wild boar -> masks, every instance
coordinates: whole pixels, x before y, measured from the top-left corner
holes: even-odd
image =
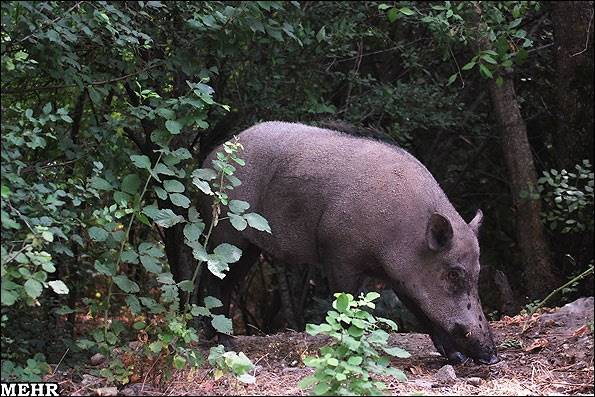
[[[250,228],[240,232],[224,221],[215,228],[210,243],[214,247],[223,242],[234,244],[244,252],[241,260],[231,266],[229,274],[222,280],[210,276],[206,281],[209,293],[220,296],[226,312],[233,285],[243,278],[262,250],[286,265],[317,264],[326,272],[332,290],[355,293],[365,276],[374,276],[386,281],[426,327],[438,351],[455,363],[470,357],[479,363],[492,364],[499,361],[489,325],[483,313],[478,293],[478,283],[480,250],[477,237],[482,220],[481,210],[468,224],[463,220],[429,171],[408,152],[396,146],[331,130],[284,122],[264,122],[242,132],[237,136],[245,149],[241,154],[247,165],[237,168],[236,175],[243,183],[230,192],[230,198],[246,201],[251,204],[251,210],[262,214],[269,222],[273,234],[264,233]],[[220,146],[211,152],[204,162],[204,167],[210,167]],[[203,214],[211,214],[209,199],[201,204]]]

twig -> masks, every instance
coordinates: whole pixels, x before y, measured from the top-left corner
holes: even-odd
[[[126,75],[111,79],[99,81],[96,81],[86,84],[86,86],[95,86],[113,83],[116,82],[127,79],[147,71],[163,65],[162,63],[157,63],[150,66],[144,68],[135,72],[127,74]],[[77,87],[77,84],[69,84],[65,85],[61,85],[47,86],[25,89],[18,90],[12,91],[3,91],[2,94],[10,95],[27,93],[32,92],[43,90],[50,90],[68,88]]]
[[[589,35],[590,33],[591,24],[593,20],[594,12],[593,8],[592,10],[590,20],[588,26],[586,38],[585,47],[584,49],[576,53],[571,55],[571,57],[573,57],[581,54],[588,50]]]
[[[68,347],[65,352],[62,356],[60,360],[56,366],[56,367],[53,372],[55,373],[53,374],[57,373],[57,371],[61,363],[69,351],[70,348]]]
[[[586,270],[563,285],[559,287],[553,291],[548,295],[532,309],[528,315],[527,319],[524,323],[522,333],[526,331],[529,321],[534,313],[540,308],[550,299],[556,294],[565,288],[574,283],[594,272],[594,266],[590,265]]]

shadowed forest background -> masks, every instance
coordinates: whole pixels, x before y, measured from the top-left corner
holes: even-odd
[[[206,230],[194,208],[203,190],[194,172],[211,148],[259,121],[282,120],[321,126],[391,142],[408,150],[428,168],[466,222],[482,208],[480,297],[490,319],[517,313],[593,265],[593,2],[158,2],[20,2],[2,1],[1,59],[2,127],[2,378],[36,379],[62,358],[73,363],[89,351],[107,352],[132,340],[142,340],[154,355],[179,341],[196,342],[200,332],[190,327],[199,309],[180,317],[185,299],[201,305],[191,279],[199,257],[193,252]],[[322,271],[313,266],[287,267],[264,255],[234,294],[231,316],[236,334],[264,334],[286,329],[303,330],[306,323],[320,323],[333,300]],[[376,309],[406,330],[416,328],[415,321],[402,310],[392,291],[384,291]],[[568,286],[547,303],[555,305],[593,294],[592,275]],[[175,345],[171,355],[175,369],[199,361],[188,347]],[[102,375],[118,379],[128,376],[121,362]],[[381,279],[365,280],[368,291],[386,289]],[[219,319],[221,329],[232,327],[228,320]]]

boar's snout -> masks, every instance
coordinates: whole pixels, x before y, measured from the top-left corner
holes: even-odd
[[[487,322],[483,322],[483,325],[478,328],[472,327],[468,327],[458,322],[457,321],[450,333],[454,338],[456,346],[465,354],[471,357],[478,363],[490,365],[497,363],[499,360],[491,331]],[[464,358],[460,359],[455,353],[461,353],[457,351],[448,353],[449,359],[455,363],[465,361]]]

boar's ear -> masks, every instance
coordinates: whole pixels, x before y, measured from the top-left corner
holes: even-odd
[[[444,216],[437,213],[433,213],[429,220],[426,231],[426,239],[429,248],[434,251],[439,251],[450,247],[452,243],[453,231],[450,221]]]
[[[470,228],[472,229],[476,236],[480,235],[479,234],[479,230],[482,224],[483,218],[483,212],[479,209],[478,209],[476,214],[469,224]]]

